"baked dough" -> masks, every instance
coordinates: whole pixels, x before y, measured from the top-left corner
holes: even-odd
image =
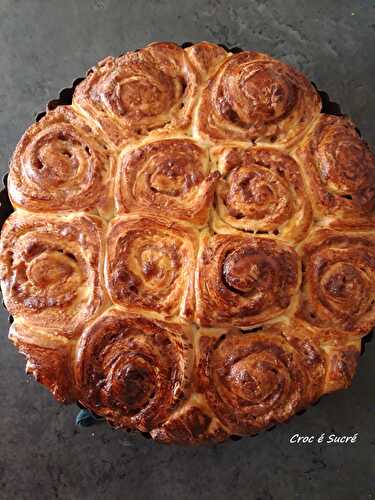
[[[57,107],[24,133],[11,160],[8,189],[15,210],[2,229],[0,248],[0,276],[5,305],[13,318],[9,338],[27,358],[27,369],[63,403],[78,402],[105,418],[115,427],[146,432],[159,442],[193,444],[253,434],[284,421],[319,399],[324,394],[349,387],[356,370],[363,337],[375,326],[375,158],[348,118],[322,114],[319,93],[301,73],[267,55],[254,52],[231,53],[207,41],[184,48],[163,42],[98,63],[76,88],[71,105]]]

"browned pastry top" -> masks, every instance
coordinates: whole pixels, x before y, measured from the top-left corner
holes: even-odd
[[[75,89],[72,105],[57,107],[24,133],[11,159],[8,189],[15,210],[3,226],[0,244],[0,278],[5,305],[14,319],[9,338],[27,358],[27,369],[63,403],[78,401],[117,427],[149,433],[154,439],[166,443],[199,444],[206,441],[220,442],[231,436],[251,435],[286,420],[327,393],[349,387],[356,370],[362,339],[375,325],[375,157],[348,118],[322,114],[319,94],[304,76],[286,64],[258,52],[231,53],[206,41],[186,48],[163,42],[98,63]]]

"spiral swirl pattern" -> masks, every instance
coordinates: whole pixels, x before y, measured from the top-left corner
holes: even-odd
[[[207,222],[208,212],[211,205],[215,183],[219,176],[218,172],[209,173],[209,164],[207,152],[191,139],[182,139],[163,140],[147,143],[125,154],[122,160],[118,178],[116,194],[118,211],[127,213],[136,210],[145,210],[167,216],[172,212],[176,219],[185,220],[201,226]]]
[[[240,326],[252,326],[275,317],[288,308],[292,297],[297,290],[299,278],[298,257],[292,248],[285,244],[271,239],[230,235],[216,235],[212,237],[205,235],[202,242],[199,258],[196,283],[197,297],[196,315],[198,323],[205,326],[220,326],[224,324]]]
[[[169,221],[162,218],[135,215],[116,219],[112,222],[107,240],[107,254],[106,277],[108,289],[113,302],[132,310],[162,313],[169,317],[178,314],[187,317],[192,315],[194,303],[193,288],[194,270],[198,241],[196,232],[188,227],[175,224],[171,225]]]
[[[12,159],[9,180],[9,194],[14,205],[36,212],[70,211],[69,212],[84,210],[96,211],[105,216],[111,209],[110,192],[111,165],[105,146],[99,143],[94,136],[92,128],[81,119],[70,107],[62,106],[50,112],[39,122],[30,127],[21,140],[17,147]]]
[[[319,96],[305,77],[287,65],[275,60],[264,54],[253,52],[241,52],[224,61],[203,91],[198,111],[196,126],[199,137],[213,142],[225,139],[264,142],[276,142],[280,144],[295,142],[311,121],[318,117],[321,105]]]
[[[312,235],[310,239],[304,244],[304,264],[305,268],[303,292],[299,314],[311,324],[349,334],[366,334],[375,320],[375,240],[373,234],[360,233],[344,234],[328,230],[320,230]]]
[[[116,59],[109,57],[98,64],[76,90],[73,101],[75,107],[95,121],[100,130],[104,133],[115,147],[132,137],[144,134],[153,129],[159,129],[169,124],[184,129],[190,124],[193,101],[196,90],[196,75],[183,49],[172,43],[154,43],[136,52],[129,52]]]
[[[190,343],[188,330],[179,325],[153,321],[137,316],[132,316],[113,309],[102,316],[84,332],[77,348],[76,378],[82,403],[100,415],[105,416],[117,426],[128,428],[135,428],[146,432],[165,420],[184,395],[185,385],[190,362]]]
[[[100,219],[88,216],[50,217],[47,223],[45,217],[33,215],[24,215],[15,211],[3,226],[0,250],[0,272],[4,301],[9,312],[16,317],[20,316],[32,325],[60,329],[63,335],[72,336],[90,318],[96,315],[105,301],[105,295],[100,276],[100,262],[102,258],[102,234],[103,224]]]
[[[375,156],[366,144],[360,137],[353,123],[347,118],[326,115],[322,115],[316,125],[296,150],[296,155],[304,163],[309,181],[311,196],[315,210],[320,217],[327,216],[335,216],[332,225],[338,228],[348,226],[358,227],[358,225],[372,227],[375,219]]]
[[[275,325],[262,331],[245,333],[235,330],[230,330],[219,336],[205,335],[204,330],[201,334],[200,341],[199,376],[200,388],[204,393],[211,408],[232,434],[253,434],[276,423],[287,420],[297,411],[313,401],[321,394],[326,370],[324,353],[312,341],[304,340],[304,349],[300,349],[283,335],[280,327]]]
[[[222,176],[218,183],[216,191],[216,208],[214,220],[214,229],[218,232],[227,232],[232,228],[254,233],[264,233],[283,237],[288,240],[299,240],[304,237],[311,223],[312,215],[310,204],[304,193],[304,185],[298,164],[290,156],[276,148],[265,147],[241,148],[226,148],[218,147],[212,155],[216,157]],[[222,223],[226,224],[221,230]]]

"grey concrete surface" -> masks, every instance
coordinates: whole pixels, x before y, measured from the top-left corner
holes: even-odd
[[[375,393],[375,342],[368,344],[351,390],[325,397],[320,403],[289,423],[256,437],[209,448],[188,449],[158,445],[138,436],[128,435],[103,425],[88,429],[79,429],[74,426],[75,408],[59,406],[46,391],[24,375],[24,360],[6,340],[7,326],[6,314],[2,309],[0,318],[0,499],[91,499],[162,500],[177,499],[254,499],[361,500],[375,498]],[[6,172],[8,159],[20,135],[49,100],[100,58],[142,46],[153,40],[196,41],[204,39],[268,52],[298,67],[342,105],[342,109],[354,119],[367,141],[375,147],[375,3],[371,1],[335,0],[243,0],[131,1],[109,0],[82,1],[74,0],[0,0],[0,173]],[[292,445],[288,441],[294,433],[319,436],[322,432],[343,435],[358,433],[358,442],[351,445],[316,444]]]

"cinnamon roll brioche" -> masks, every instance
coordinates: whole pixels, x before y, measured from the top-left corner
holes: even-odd
[[[199,83],[207,81],[213,74],[221,63],[229,56],[229,53],[222,47],[212,43],[206,42],[201,42],[192,45],[184,50],[198,73]]]
[[[347,118],[322,114],[313,128],[304,138],[296,149],[295,154],[302,161],[308,182],[306,183],[317,217],[322,218],[326,217],[332,226],[340,228],[364,226],[373,229],[375,221],[375,156],[368,146],[361,138],[353,123]]]
[[[83,215],[75,215],[60,217],[55,215],[47,216],[29,214],[16,210],[3,225],[0,246],[0,274],[4,301],[8,310],[13,316],[29,325],[48,328],[56,328],[61,331],[61,335],[69,337],[80,333],[80,330],[89,319],[95,317],[106,302],[106,294],[102,280],[103,244],[104,223],[101,219]]]
[[[209,326],[232,325],[250,327],[269,320],[281,314],[286,311],[298,289],[300,272],[298,257],[293,248],[283,242],[268,238],[253,237],[240,235],[216,235],[211,237],[207,234],[202,234],[200,250],[196,274],[196,319],[199,325]]]
[[[224,140],[238,140],[246,142],[257,142],[274,143],[286,145],[296,141],[312,121],[318,117],[321,108],[320,99],[314,88],[306,78],[291,67],[264,54],[253,52],[242,52],[228,57],[219,67],[202,91],[198,106],[195,134],[202,140],[211,143]]]
[[[322,229],[313,233],[303,245],[304,261],[304,277],[301,289],[300,306],[297,315],[313,325],[333,334],[354,335],[366,335],[373,326],[375,321],[375,232],[338,232],[327,229]]]
[[[117,218],[112,221],[107,237],[106,260],[105,274],[107,287],[113,303],[122,306],[128,310],[135,310],[147,314],[153,312],[162,314],[168,317],[179,315],[183,317],[191,317],[194,309],[194,292],[193,288],[195,263],[198,246],[198,235],[196,230],[160,217],[150,217],[134,214],[126,217]]]
[[[133,52],[129,52],[117,58],[109,57],[100,62],[89,73],[86,79],[77,87],[73,99],[73,106],[95,123],[101,132],[114,147],[119,146],[154,129],[160,129],[170,126],[183,129],[189,127],[197,86],[197,75],[189,59],[183,49],[172,43],[152,43],[144,49]]]
[[[215,184],[220,174],[216,171],[210,173],[210,168],[208,152],[191,139],[183,138],[177,138],[148,142],[124,154],[118,172],[118,178],[116,192],[117,209],[119,213],[127,213],[137,210],[144,210],[168,216],[173,211],[174,218],[187,221],[201,226],[206,223],[212,200]]]
[[[191,337],[190,328],[181,325],[150,320],[140,316],[133,316],[124,311],[113,309],[106,312],[84,331],[77,346],[75,373],[80,401],[100,415],[106,416],[114,425],[129,428],[136,428],[142,431],[150,431],[167,418],[189,391],[189,385],[191,365]]]
[[[163,424],[152,431],[151,436],[156,440],[165,443],[175,443],[185,445],[193,445],[200,444],[207,441],[221,442],[228,438],[229,434],[220,421],[213,413],[207,404],[205,399],[202,394],[194,393],[191,397],[184,402]]]
[[[26,373],[33,375],[37,381],[47,387],[56,400],[66,404],[77,401],[78,395],[74,381],[73,370],[73,354],[74,344],[65,337],[58,335],[57,330],[53,331],[30,325],[25,324],[22,320],[17,320],[10,326],[9,338],[21,353],[25,355],[27,360],[26,367]]]
[[[331,391],[338,378],[343,387],[347,386],[353,376],[359,352],[358,345],[327,345],[321,346],[302,332],[302,336],[295,336],[295,332],[283,324],[276,323],[253,332],[243,332],[234,328],[226,330],[202,329],[199,333],[198,365],[197,372],[199,390],[203,393],[210,408],[230,433],[238,435],[254,434],[277,423],[287,420],[298,411],[315,401],[323,394]],[[341,377],[337,377],[337,373],[346,373]]]
[[[355,374],[363,338],[375,325],[375,156],[347,117],[322,114],[319,93],[303,75],[284,63],[258,52],[232,52],[207,41],[184,48],[172,43],[162,42],[99,62],[75,88],[71,105],[57,106],[24,133],[11,159],[8,185],[10,198],[15,210],[3,225],[0,244],[0,280],[5,305],[13,318],[9,338],[27,359],[27,370],[62,403],[77,402],[107,419],[114,427],[140,431],[161,442],[194,445],[254,434],[287,420],[328,393],[349,387]]]
[[[62,211],[66,212],[87,211],[96,212],[105,217],[110,215],[112,207],[111,180],[113,173],[111,167],[111,159],[107,152],[107,146],[99,136],[94,135],[92,127],[69,106],[60,106],[28,129],[17,146],[11,162],[8,186],[10,198],[14,206],[34,212],[53,212]]]
[[[279,236],[289,241],[299,241],[305,236],[310,226],[312,218],[312,213],[310,201],[305,195],[305,188],[299,166],[293,158],[278,148],[270,147],[253,147],[247,148],[218,146],[212,149],[212,157],[216,159],[221,176],[217,184],[215,208],[212,223],[215,231],[227,233],[234,229],[256,234],[266,234]]]

